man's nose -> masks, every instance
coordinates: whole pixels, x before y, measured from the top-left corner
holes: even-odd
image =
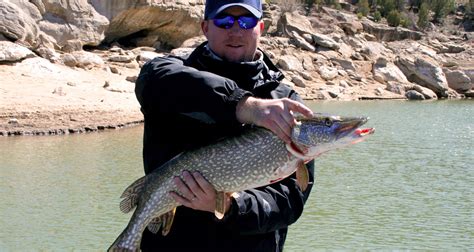
[[[239,25],[237,20],[236,20],[233,25],[229,30],[230,34],[233,35],[242,35],[243,31],[243,30]]]

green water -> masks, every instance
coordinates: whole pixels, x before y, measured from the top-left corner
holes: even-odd
[[[376,128],[376,133],[365,142],[319,157],[317,161],[316,182],[304,213],[297,223],[291,226],[285,251],[307,251],[340,249],[387,250],[474,250],[474,101],[462,101],[410,102],[343,102],[311,103],[313,110],[348,115],[368,115],[371,119],[367,126]],[[142,175],[141,154],[141,127],[95,134],[41,137],[0,137],[0,251],[104,251],[128,222],[130,215],[123,214],[118,210],[119,196],[125,187]]]

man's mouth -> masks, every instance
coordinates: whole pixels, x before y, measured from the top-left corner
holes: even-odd
[[[241,45],[233,45],[229,44],[226,46],[233,48],[239,48],[243,46]]]

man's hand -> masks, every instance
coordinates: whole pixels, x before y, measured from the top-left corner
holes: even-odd
[[[242,99],[238,104],[236,114],[238,120],[242,123],[254,124],[268,129],[274,133],[286,143],[291,143],[291,130],[296,123],[293,112],[297,112],[307,117],[311,117],[313,113],[308,107],[301,103],[287,98],[279,99],[261,99],[249,96]]]
[[[212,185],[198,172],[191,173],[187,171],[182,172],[183,179],[176,177],[174,178],[174,182],[178,190],[182,195],[177,194],[176,192],[170,192],[171,197],[176,201],[182,205],[196,210],[206,211],[214,213],[216,205],[216,191]],[[226,211],[230,209],[231,199],[227,193],[225,198],[226,207]]]

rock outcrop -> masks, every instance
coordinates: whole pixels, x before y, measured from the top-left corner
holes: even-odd
[[[359,19],[352,13],[323,7],[304,16],[299,11],[285,12],[280,6],[264,4],[264,19],[266,34],[261,41],[261,46],[286,75],[285,83],[293,86],[306,99],[338,99],[342,100],[365,99],[416,99],[458,98],[465,94],[471,94],[474,84],[474,50],[471,36],[433,35],[402,28],[395,28],[363,18]],[[120,67],[135,70],[137,74],[143,63],[158,55],[157,51],[185,57],[195,47],[204,41],[200,28],[205,0],[123,0],[100,1],[96,0],[5,0],[0,3],[0,63],[14,64],[28,58],[40,56],[56,64],[62,64],[74,69],[102,69],[107,72],[118,73]],[[130,92],[126,82],[108,82],[107,90]],[[127,76],[128,82],[137,77]]]

